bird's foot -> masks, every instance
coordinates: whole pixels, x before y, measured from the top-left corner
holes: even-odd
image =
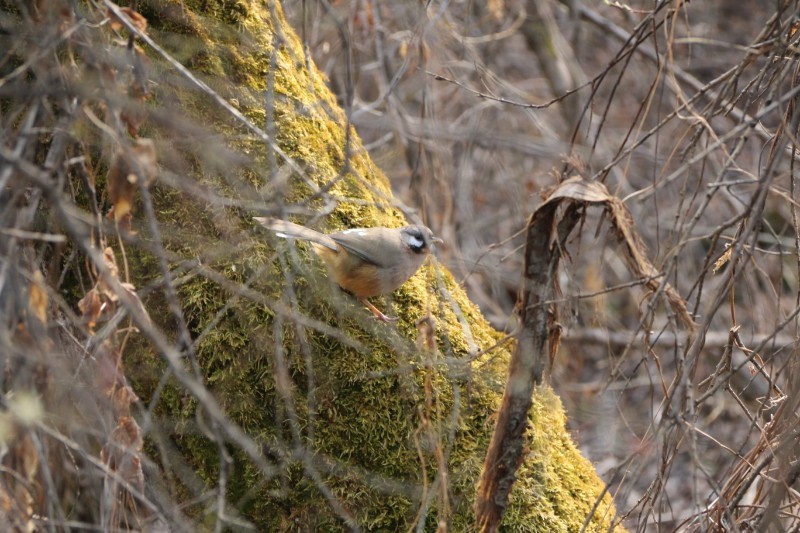
[[[390,317],[386,315],[379,310],[375,306],[365,299],[361,299],[361,302],[375,315],[371,318],[387,323],[394,322],[400,319],[397,317]]]

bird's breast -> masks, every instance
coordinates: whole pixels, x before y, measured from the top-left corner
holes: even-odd
[[[325,262],[334,281],[341,287],[359,298],[367,298],[390,293],[407,281],[419,268],[426,257],[420,253],[402,257],[386,266],[380,266],[366,262],[342,249],[338,253],[321,246],[314,246],[316,253]],[[381,258],[390,261],[392,258]]]

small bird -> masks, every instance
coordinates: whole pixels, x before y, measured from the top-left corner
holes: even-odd
[[[427,227],[414,225],[398,228],[375,227],[350,229],[329,234],[325,234],[291,222],[265,217],[254,217],[255,221],[275,232],[278,237],[306,240],[310,242],[316,254],[323,260],[336,283],[343,289],[358,298],[381,321],[388,322],[392,320],[370,303],[367,298],[390,293],[407,281],[419,268],[433,249],[435,243],[443,243]]]

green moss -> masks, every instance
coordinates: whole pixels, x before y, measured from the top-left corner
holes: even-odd
[[[193,337],[203,336],[195,351],[206,384],[232,419],[268,449],[294,450],[289,413],[275,382],[275,344],[279,343],[289,367],[293,413],[303,444],[318,456],[305,465],[299,456],[285,462],[268,455],[278,472],[269,480],[235,447],[227,501],[262,531],[340,531],[343,524],[314,480],[316,475],[365,530],[406,530],[413,525],[421,507],[427,506],[426,529],[435,529],[438,514],[450,509],[448,518],[456,531],[471,529],[474,493],[507,373],[508,351],[493,352],[467,365],[470,352],[493,345],[502,335],[491,328],[449,274],[433,264],[426,267],[389,298],[377,303],[402,318],[395,326],[373,323],[360,305],[330,286],[319,262],[301,245],[293,289],[303,314],[346,332],[357,348],[330,335],[279,321],[278,305],[290,305],[278,258],[288,247],[253,227],[249,213],[199,200],[176,190],[157,186],[153,195],[164,242],[172,254],[210,269],[226,283],[195,270],[181,278],[177,291]],[[237,100],[240,111],[264,127],[264,95],[273,46],[278,45],[274,78],[276,140],[318,186],[335,182],[328,192],[342,199],[326,222],[330,229],[363,225],[404,225],[400,211],[387,207],[391,194],[388,182],[365,154],[356,135],[346,174],[344,117],[319,72],[304,70],[302,47],[293,32],[262,1],[146,2],[153,33],[224,98]],[[535,396],[529,452],[519,474],[504,526],[509,531],[577,531],[602,488],[590,464],[580,456],[566,432],[562,405],[549,389],[540,389]],[[213,104],[207,96],[166,75],[156,98],[187,114],[208,130],[208,137],[196,140],[175,139],[164,120],[154,132],[175,173],[221,196],[257,198],[263,181],[259,168],[268,168],[267,147]],[[173,427],[172,442],[210,490],[217,484],[219,452],[197,427],[197,403],[172,382],[163,391],[157,412],[165,427]],[[437,316],[439,351],[432,360],[417,351],[415,321],[429,312]],[[138,286],[158,276],[157,262],[145,253],[131,254]],[[174,335],[174,321],[160,294],[154,294],[147,304],[155,321]],[[135,344],[131,358],[155,372],[165,367],[144,344]],[[598,511],[594,530],[607,528],[614,508],[607,496]],[[294,175],[288,197],[295,202],[312,194],[311,188]],[[145,401],[157,382],[142,371],[135,383]],[[441,456],[446,456],[449,491],[436,491]],[[247,163],[231,167],[232,154],[247,154]],[[250,298],[230,288],[244,286],[259,296]],[[463,330],[453,304],[470,325],[469,335]],[[187,9],[182,20],[171,11],[178,3]],[[174,493],[192,497],[187,488],[175,482]],[[189,508],[195,519],[203,520],[203,509]],[[275,25],[281,28],[281,39],[273,39]],[[440,278],[446,298],[435,291]]]
[[[566,419],[560,399],[547,387],[536,392],[531,418],[534,428],[529,434],[529,451],[520,473],[520,478],[512,495],[512,502],[506,521],[526,524],[525,531],[579,531],[583,525],[584,520],[591,510],[597,497],[603,491],[603,484],[589,468],[565,431]],[[608,508],[607,502],[599,506],[587,531],[608,531],[608,520],[613,519],[613,509]]]

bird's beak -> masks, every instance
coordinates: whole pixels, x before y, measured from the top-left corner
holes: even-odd
[[[431,248],[434,249],[436,244],[444,244],[444,243],[443,239],[436,237],[432,237],[431,240],[431,244],[432,244]]]

